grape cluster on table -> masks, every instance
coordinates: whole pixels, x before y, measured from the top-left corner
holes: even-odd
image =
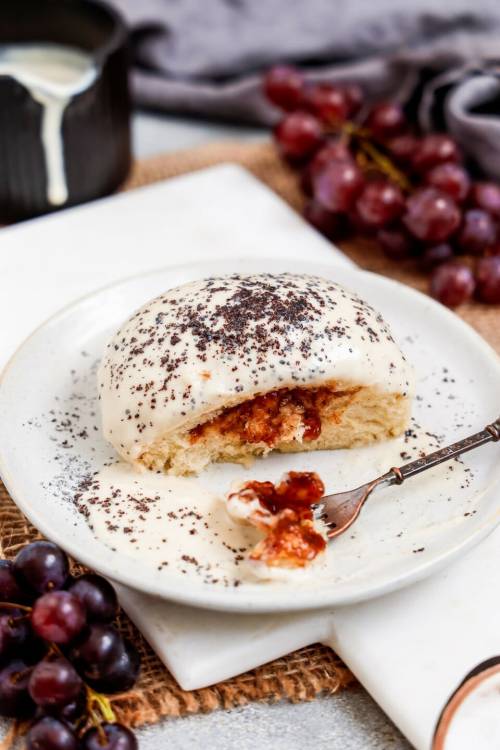
[[[389,259],[396,261],[413,258],[423,272],[430,274],[430,290],[433,296],[452,308],[474,297],[484,303],[500,304],[500,185],[493,182],[476,180],[465,166],[463,156],[456,142],[448,134],[436,133],[420,135],[410,126],[403,109],[397,102],[385,101],[366,106],[361,88],[354,84],[307,84],[299,70],[292,66],[280,65],[271,69],[264,78],[264,92],[268,99],[285,113],[273,133],[282,156],[300,171],[301,186],[309,199],[304,212],[308,221],[330,239],[340,239],[351,233],[374,236]]]
[[[112,623],[119,609],[115,591],[108,581],[96,574],[86,574],[75,577],[70,574],[68,558],[60,548],[51,542],[37,541],[22,548],[13,561],[0,560],[0,714],[30,723],[26,738],[26,750],[136,750],[137,742],[133,733],[126,727],[116,722],[110,703],[105,694],[127,691],[135,684],[140,668],[140,657],[134,646],[120,635]]]

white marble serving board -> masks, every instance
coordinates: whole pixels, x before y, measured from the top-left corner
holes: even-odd
[[[316,641],[331,644],[418,750],[429,749],[434,723],[445,701],[465,673],[480,661],[500,652],[500,607],[497,594],[500,565],[499,530],[460,561],[433,578],[396,594],[335,611],[272,616],[229,615],[192,609],[150,599],[130,590],[120,589],[122,603],[184,688],[189,689],[211,684]],[[305,241],[310,259],[344,263],[350,262],[310,228],[276,196],[238,166],[223,165],[3,230],[0,234],[0,318],[3,332],[0,341],[0,367],[29,332],[62,306],[95,289],[125,277],[170,264],[227,257],[229,270],[236,270],[238,257],[249,256],[266,257],[302,258]]]

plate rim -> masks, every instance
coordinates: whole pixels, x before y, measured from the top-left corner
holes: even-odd
[[[9,494],[18,508],[43,535],[53,540],[71,556],[110,579],[143,593],[194,607],[228,612],[255,613],[287,612],[343,606],[378,597],[412,584],[443,568],[460,554],[465,552],[491,533],[500,521],[499,512],[465,538],[414,568],[374,587],[362,586],[354,594],[342,596],[341,600],[326,596],[324,589],[300,589],[300,598],[296,589],[290,586],[289,601],[270,602],[269,598],[248,600],[241,597],[238,589],[209,589],[201,584],[193,584],[194,593],[187,587],[158,585],[141,577],[140,573],[132,575],[127,571],[121,576],[116,576],[116,568],[110,571],[108,564],[96,566],[91,554],[66,544],[63,534],[56,533],[30,503],[10,472],[2,448],[2,430],[0,424],[0,475]],[[64,306],[36,327],[19,345],[11,355],[0,373],[0,409],[2,404],[4,382],[20,356],[39,333],[78,309],[82,304],[113,289],[161,274],[192,273],[194,278],[203,278],[208,273],[222,272],[227,275],[240,271],[258,274],[256,267],[263,259],[246,256],[237,259],[238,267],[232,270],[227,258],[217,258],[203,262],[170,265],[119,279],[83,295]],[[335,261],[300,261],[296,258],[277,258],[271,260],[271,266],[283,268],[289,261],[295,269],[299,264],[301,273],[321,274],[321,270],[330,271],[337,268],[341,273],[368,278],[370,284],[397,288],[417,301],[429,305],[431,310],[456,327],[461,335],[467,336],[472,345],[480,348],[500,374],[500,357],[488,342],[463,319],[427,295],[397,280],[351,265],[340,264]],[[489,486],[478,492],[478,500],[494,491],[500,482],[500,463]]]

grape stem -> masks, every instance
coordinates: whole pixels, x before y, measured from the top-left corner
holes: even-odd
[[[368,171],[373,168],[384,174],[404,191],[408,193],[412,191],[412,187],[411,183],[406,176],[383,151],[374,145],[371,132],[367,129],[362,127],[351,121],[347,121],[340,126],[341,127],[330,131],[353,144],[357,162],[364,171]]]
[[[105,721],[110,722],[116,722],[116,717],[110,703],[108,698],[102,694],[95,691],[84,682],[87,699],[87,707],[92,720],[95,724],[95,716],[94,705],[98,708]],[[100,723],[98,721],[96,725]]]
[[[0,605],[1,608],[12,609],[19,609],[27,613],[31,613],[32,611],[32,607],[27,606],[19,604],[7,602],[1,602]]]

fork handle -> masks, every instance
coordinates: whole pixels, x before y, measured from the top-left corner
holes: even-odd
[[[426,470],[490,442],[495,442],[500,441],[500,418],[491,424],[486,426],[483,430],[470,436],[413,461],[398,467],[392,467],[389,473],[391,484],[401,484],[407,479]]]

